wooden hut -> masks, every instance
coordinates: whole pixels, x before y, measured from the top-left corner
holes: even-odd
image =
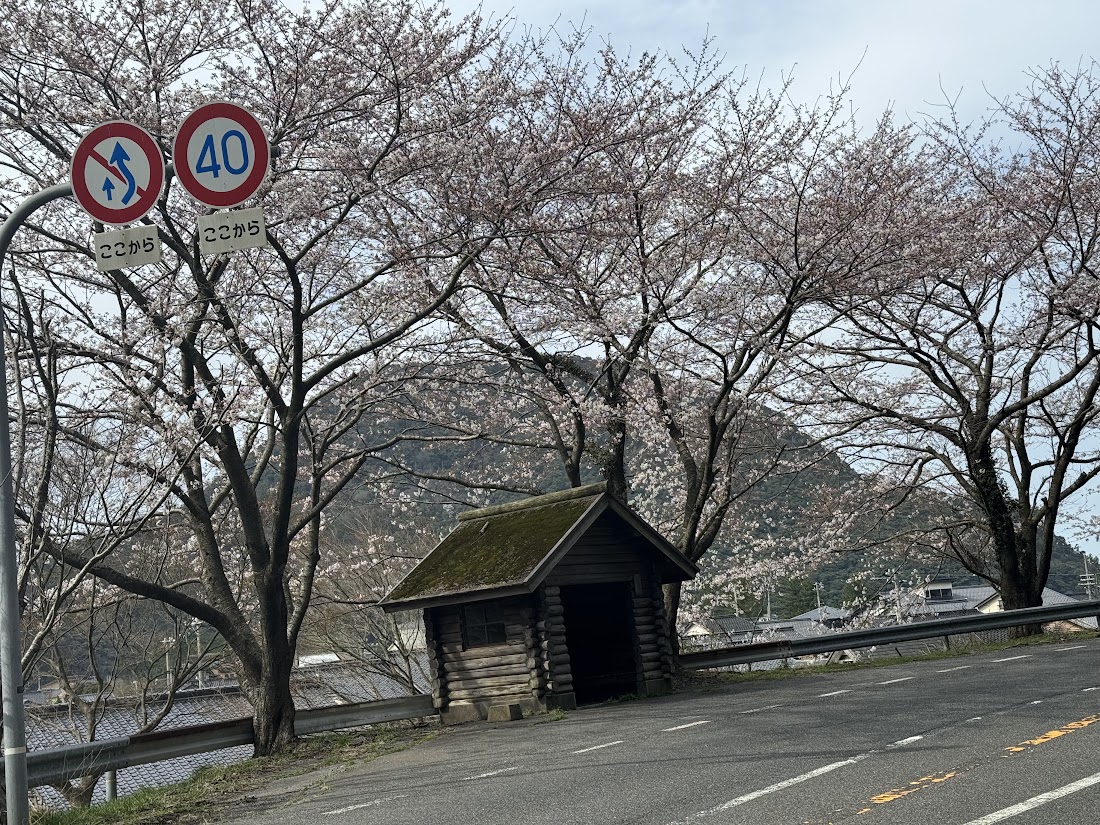
[[[671,653],[667,635],[661,584],[693,578],[697,568],[600,483],[461,514],[458,525],[381,603],[386,612],[423,608],[434,702],[447,724],[487,717],[490,706],[519,704],[526,711],[574,706],[626,694],[649,695],[667,691],[671,683]]]

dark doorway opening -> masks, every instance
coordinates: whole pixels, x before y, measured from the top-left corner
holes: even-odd
[[[629,583],[616,583],[563,586],[560,590],[575,698],[579,704],[598,702],[637,691],[637,677],[633,639],[633,612]]]

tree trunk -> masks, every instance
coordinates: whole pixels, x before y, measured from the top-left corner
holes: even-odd
[[[295,743],[294,721],[295,710],[289,682],[290,658],[283,662],[269,662],[265,654],[264,671],[259,684],[252,686],[252,693],[254,740],[254,756],[267,756],[286,750]]]
[[[999,588],[1002,606],[1007,611],[1042,605],[1042,589],[1046,582],[1037,582],[1035,535],[1033,530],[1028,537],[1020,534],[1012,516],[1012,510],[998,479],[996,466],[988,442],[981,442],[968,455],[971,476],[987,519],[1000,571]],[[1029,624],[1008,629],[1010,638],[1023,638],[1042,634],[1042,624]]]
[[[672,666],[673,672],[678,672],[680,668],[679,661],[679,638],[677,630],[677,615],[681,600],[682,582],[674,582],[663,585],[665,620],[666,620],[667,636],[672,657]]]
[[[1014,571],[1002,571],[1001,582],[1001,601],[1003,609],[1007,611],[1042,606],[1041,591],[1038,595],[1026,576],[1020,576]],[[1042,623],[1033,623],[1014,627],[1009,629],[1009,638],[1024,638],[1042,634]]]

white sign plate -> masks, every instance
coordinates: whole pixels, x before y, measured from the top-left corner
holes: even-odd
[[[161,243],[156,225],[144,225],[127,229],[103,232],[94,234],[95,257],[98,269],[103,272],[135,267],[147,264],[160,262],[162,258]]]
[[[245,249],[267,246],[266,229],[261,206],[247,209],[221,212],[198,217],[199,248],[203,255],[211,255]]]

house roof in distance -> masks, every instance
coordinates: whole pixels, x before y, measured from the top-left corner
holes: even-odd
[[[458,526],[390,592],[380,605],[388,612],[532,593],[555,566],[601,516],[616,519],[639,540],[639,545],[655,555],[664,581],[682,581],[693,577],[698,569],[626,505],[608,493],[603,483],[533,497],[502,505],[461,513]]]

